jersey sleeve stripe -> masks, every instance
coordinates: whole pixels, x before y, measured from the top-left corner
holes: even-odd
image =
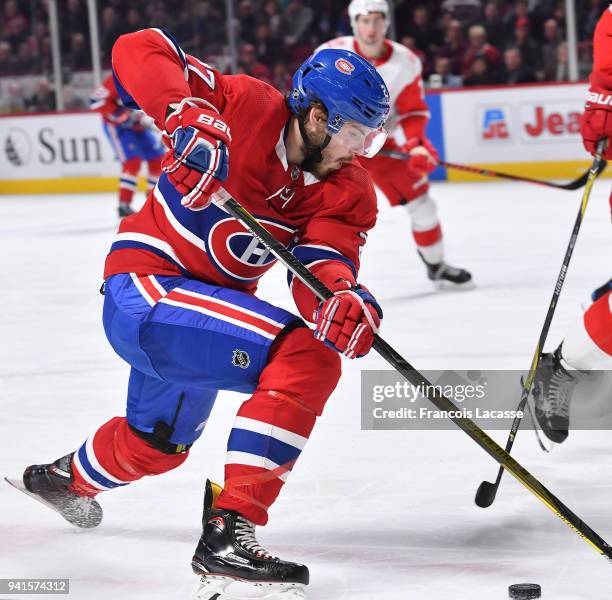
[[[159,34],[167,43],[174,51],[179,57],[183,65],[185,81],[188,79],[188,72],[187,70],[188,64],[186,56],[184,52],[181,48],[177,41],[170,33],[165,30],[158,28],[151,28],[151,30]]]
[[[169,183],[165,174],[159,180],[157,186],[154,191],[154,198],[161,206],[169,223],[175,232],[182,238],[195,246],[202,252],[206,252],[205,242],[191,231],[187,220],[196,221],[198,217],[196,213],[184,209],[181,204],[182,195]],[[179,221],[178,214],[184,222]],[[176,213],[172,208],[176,207]]]
[[[122,85],[113,68],[112,74],[114,83],[120,98],[123,105],[129,108],[140,110],[140,107],[133,98]]]
[[[315,265],[327,261],[339,261],[349,266],[354,277],[357,278],[357,270],[353,262],[337,251],[328,247],[320,245],[315,245],[305,244],[296,246],[292,250],[292,254],[305,265],[311,268]],[[287,277],[288,286],[291,286],[293,279],[293,274],[288,270]]]

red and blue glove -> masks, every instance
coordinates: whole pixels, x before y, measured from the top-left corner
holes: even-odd
[[[437,167],[439,160],[439,156],[435,148],[427,138],[415,138],[410,139],[407,143],[400,147],[400,151],[409,155],[408,162],[410,168],[415,171],[422,173],[430,173]]]
[[[371,349],[374,339],[374,334],[378,332],[383,315],[381,308],[371,293],[362,284],[352,288],[351,283],[340,279],[332,289],[334,296],[321,303],[315,311],[313,320],[316,324],[314,335],[316,339],[323,341],[337,351],[351,359],[366,355]]]
[[[166,118],[165,131],[170,140],[171,152],[167,153],[162,162],[162,169],[168,176],[168,180],[183,197],[181,204],[192,210],[204,210],[210,203],[212,194],[216,192],[228,175],[229,167],[229,146],[231,142],[230,128],[209,103],[203,100],[188,97]]]
[[[603,138],[612,139],[612,91],[600,87],[596,85],[592,85],[588,93],[586,105],[581,127],[581,134],[583,138],[583,143],[586,150],[595,156],[597,143]],[[612,142],[609,142],[603,158],[608,159],[612,159]]]

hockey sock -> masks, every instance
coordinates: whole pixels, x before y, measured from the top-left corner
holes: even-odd
[[[436,206],[429,194],[426,194],[409,202],[406,206],[412,222],[412,232],[417,248],[426,262],[430,264],[438,264],[442,262],[444,257],[442,229],[439,221]]]
[[[141,160],[136,158],[125,161],[122,165],[122,171],[119,184],[119,202],[122,204],[130,204],[137,186],[138,174],[140,168]]]
[[[340,360],[338,354],[314,339],[312,331],[306,328],[298,328],[273,344],[268,364],[262,372],[257,390],[240,408],[228,441],[224,489],[217,503],[218,508],[237,511],[252,522],[263,526],[268,520],[267,510],[275,500],[306,443],[315,423],[340,376]]]
[[[177,467],[187,459],[188,452],[177,454],[166,454],[152,447],[130,429],[125,417],[114,417],[98,429],[93,436],[87,439],[74,455],[72,465],[74,481],[70,488],[75,493],[85,496],[94,496],[100,492],[123,486],[144,476],[161,474]]]

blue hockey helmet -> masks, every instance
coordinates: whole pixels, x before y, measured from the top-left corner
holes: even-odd
[[[344,49],[331,48],[320,50],[308,58],[298,69],[293,77],[292,89],[288,99],[289,106],[293,113],[299,116],[304,114],[314,101],[321,101],[328,113],[327,130],[332,135],[340,133],[345,123],[352,122],[362,126],[361,130],[368,130],[367,136],[372,143],[362,153],[367,156],[373,155],[382,145],[387,134],[381,129],[390,111],[390,100],[388,91],[382,78],[373,65],[356,53]],[[377,136],[373,133],[383,133],[381,142],[381,135]]]

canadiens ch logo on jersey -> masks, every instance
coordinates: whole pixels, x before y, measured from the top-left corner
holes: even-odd
[[[206,250],[210,259],[218,270],[231,278],[243,281],[251,281],[260,278],[272,265],[276,260],[269,250],[240,223],[223,211],[210,207],[205,212],[205,217],[210,228],[206,239]],[[259,218],[260,222],[264,225],[269,232],[286,245],[292,242],[296,229],[274,221],[268,218]]]
[[[244,369],[248,368],[250,364],[250,358],[247,352],[242,350],[234,350],[232,358],[232,364],[237,367]]]

